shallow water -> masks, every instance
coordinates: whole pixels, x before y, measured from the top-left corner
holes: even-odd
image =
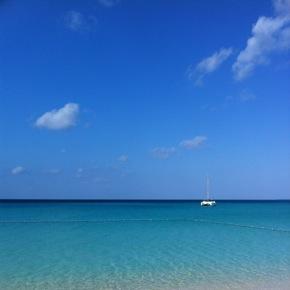
[[[197,202],[32,202],[0,202],[0,289],[290,289],[290,202],[232,202],[220,201],[215,208],[201,208]]]

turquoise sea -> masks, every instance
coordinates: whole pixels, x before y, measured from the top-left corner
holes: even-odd
[[[7,202],[0,202],[0,289],[135,289],[290,289],[290,202],[219,201],[215,208],[201,208],[198,202],[47,202]]]

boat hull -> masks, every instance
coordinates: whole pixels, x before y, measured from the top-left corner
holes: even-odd
[[[212,200],[205,200],[201,202],[201,206],[205,207],[209,207],[217,205],[216,204],[216,202]]]

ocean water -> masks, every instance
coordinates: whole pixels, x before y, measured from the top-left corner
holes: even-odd
[[[215,208],[201,208],[198,202],[0,202],[0,289],[135,289],[290,289],[290,202],[238,202],[220,201]]]

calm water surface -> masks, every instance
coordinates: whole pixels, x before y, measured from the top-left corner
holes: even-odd
[[[290,202],[230,202],[220,201],[215,208],[201,208],[197,202],[21,202],[0,202],[0,289],[148,289],[290,289]]]

